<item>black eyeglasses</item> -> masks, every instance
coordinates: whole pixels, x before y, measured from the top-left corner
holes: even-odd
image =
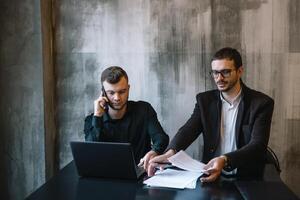
[[[222,77],[225,78],[231,77],[230,76],[232,71],[234,71],[237,69],[226,69],[222,70],[219,71],[217,70],[212,70],[210,71],[210,75],[214,78],[218,78],[218,77],[220,73]]]

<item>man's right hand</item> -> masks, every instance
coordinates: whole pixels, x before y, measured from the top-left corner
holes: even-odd
[[[151,159],[150,159],[148,167],[147,173],[149,177],[153,176],[155,173],[157,168],[160,168],[162,170],[166,164],[162,164],[169,162],[168,159],[168,158],[172,156],[176,153],[172,148],[165,153],[161,155],[155,157]]]
[[[94,103],[94,116],[101,117],[105,112],[105,105],[108,101],[109,100],[105,97],[101,95],[102,96],[97,97],[99,98],[95,100]]]

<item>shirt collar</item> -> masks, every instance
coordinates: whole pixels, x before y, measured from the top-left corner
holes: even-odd
[[[228,102],[223,96],[221,91],[220,94],[221,101],[224,103],[227,103],[232,106],[233,105],[235,105],[239,103],[241,99],[242,89],[241,87],[239,92],[234,99],[232,103]]]

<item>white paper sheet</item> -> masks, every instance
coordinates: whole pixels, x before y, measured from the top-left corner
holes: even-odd
[[[172,164],[172,165],[185,170],[193,172],[204,172],[206,171],[202,168],[206,165],[205,164],[196,160],[192,158],[186,153],[182,150],[177,153],[169,158],[168,159]]]
[[[182,189],[186,188],[195,189],[197,180],[202,173],[196,172],[187,171],[170,169],[166,169],[161,171],[160,170],[156,172],[155,176],[152,177],[144,181],[143,183],[149,186],[156,187],[162,187],[175,188]]]
[[[183,151],[179,152],[168,159],[172,164],[172,165],[185,170],[181,170],[167,169],[160,171],[160,170],[156,172],[154,176],[144,181],[143,183],[153,187],[163,187],[174,188],[185,189],[183,188],[195,189],[196,187],[197,179],[206,171],[202,168],[206,165],[205,164],[193,159],[187,154]]]

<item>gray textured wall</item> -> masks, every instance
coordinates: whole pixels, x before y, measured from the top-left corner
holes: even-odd
[[[1,93],[0,102],[0,189],[0,199],[22,199],[31,192],[38,186],[44,182],[44,129],[43,121],[44,117],[43,108],[43,85],[42,68],[41,45],[40,12],[40,5],[38,0],[9,0],[0,2],[0,22],[1,26],[0,35],[0,89]]]
[[[251,87],[266,93],[275,99],[275,109],[273,118],[270,145],[278,155],[283,171],[281,176],[287,185],[300,196],[300,140],[299,136],[300,128],[300,14],[300,1],[296,0],[184,0],[89,0],[83,1],[61,0],[54,2],[54,43],[55,53],[54,57],[56,85],[56,120],[58,133],[57,137],[60,168],[72,159],[69,146],[69,140],[83,139],[83,118],[93,110],[93,99],[97,97],[100,89],[99,78],[101,71],[109,65],[119,65],[124,67],[129,75],[131,87],[130,98],[134,100],[145,100],[150,102],[156,110],[166,132],[172,137],[191,114],[195,101],[195,95],[199,92],[215,88],[209,74],[211,54],[221,47],[230,46],[237,48],[242,52],[246,71],[243,80]],[[3,27],[0,32],[0,78],[0,87],[2,94],[0,101],[1,148],[0,185],[6,195],[11,194],[11,198],[20,199],[33,190],[44,180],[44,140],[43,117],[48,115],[43,112],[43,86],[41,47],[40,16],[39,0],[7,1],[1,3],[0,21]],[[189,153],[196,158],[201,157],[201,138],[189,149]],[[18,187],[13,187],[14,182],[18,182]]]

